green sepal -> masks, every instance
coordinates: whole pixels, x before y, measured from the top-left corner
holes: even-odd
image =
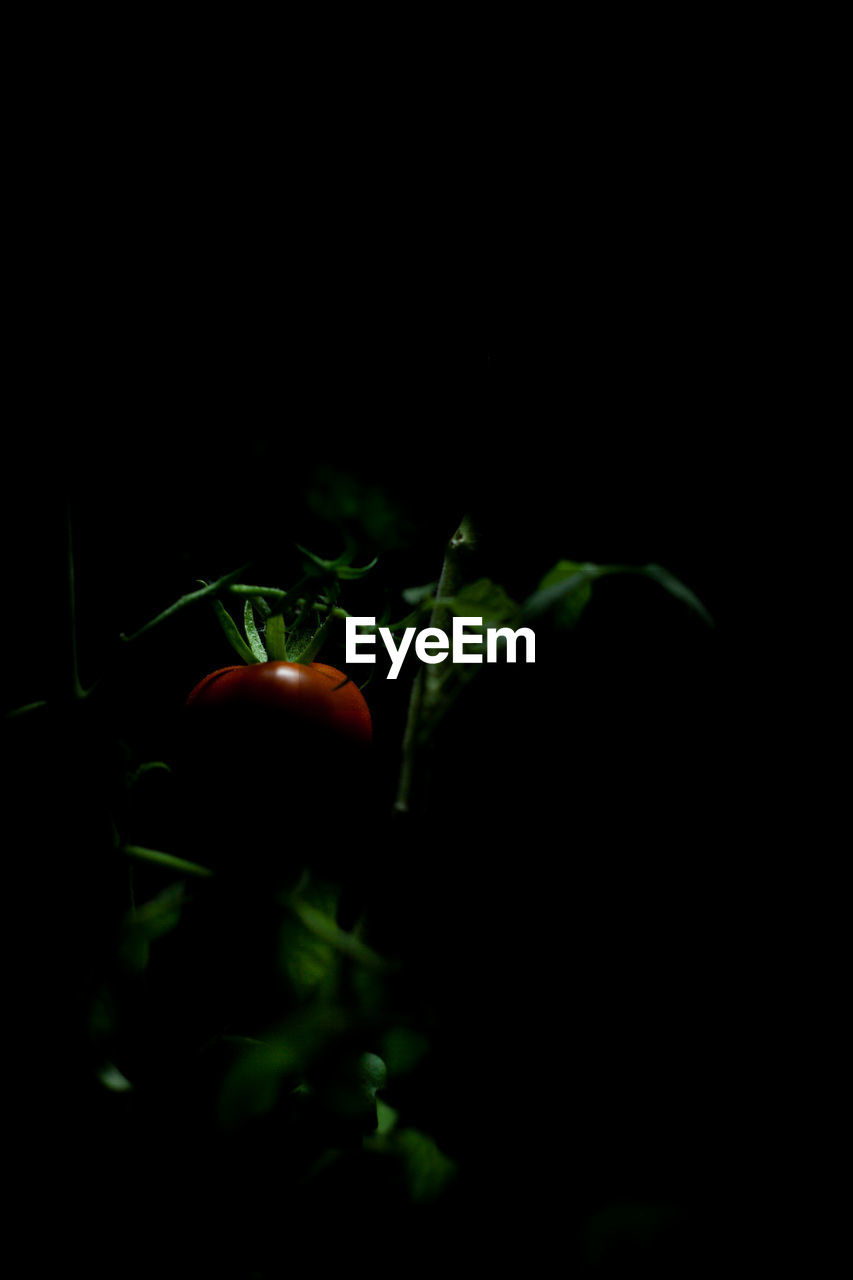
[[[251,599],[246,599],[244,605],[244,627],[249,644],[256,661],[260,663],[267,663],[267,653],[256,627]]]
[[[342,566],[336,571],[339,579],[344,580],[355,580],[364,577],[378,562],[378,557],[373,557],[375,558],[366,565],[361,567]]]
[[[342,580],[354,580],[362,577],[372,569],[378,562],[377,556],[367,565],[359,568],[353,567],[350,563],[353,553],[351,549],[346,551],[335,560],[325,560],[297,543],[297,548],[304,557],[324,575],[334,576]]]
[[[277,613],[270,616],[266,622],[264,635],[267,655],[269,661],[290,661],[287,649],[287,639],[284,618],[282,613]]]
[[[221,601],[214,599],[212,603],[225,635],[232,647],[245,663],[252,664],[256,662],[256,658],[252,651],[243,639],[235,623]]]
[[[299,652],[293,654],[290,660],[305,665],[310,664],[320,649],[331,623],[333,615],[330,613],[321,625],[313,634]]]

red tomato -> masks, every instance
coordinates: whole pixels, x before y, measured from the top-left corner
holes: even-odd
[[[337,740],[366,744],[372,739],[372,721],[366,702],[356,684],[340,671],[321,663],[306,665],[277,661],[224,668],[209,674],[190,692],[186,707],[237,711],[258,709],[275,714],[276,721],[297,729],[301,726]]]

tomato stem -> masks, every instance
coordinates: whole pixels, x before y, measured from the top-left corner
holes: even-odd
[[[442,676],[434,665],[420,668],[413,682],[403,740],[401,768],[394,810],[403,813],[408,812],[411,801],[415,761],[419,745],[419,731],[424,715],[430,716],[440,703]],[[463,559],[475,544],[475,532],[469,515],[465,514],[446,548],[441,574],[435,594],[429,627],[438,627],[445,624],[449,611],[448,601],[455,595],[461,584]]]

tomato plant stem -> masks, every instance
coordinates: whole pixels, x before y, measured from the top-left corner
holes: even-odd
[[[436,665],[419,668],[412,687],[402,747],[402,760],[394,811],[406,813],[410,808],[415,761],[419,746],[419,731],[424,715],[429,716],[436,708],[440,699],[443,676],[442,668]],[[464,555],[473,548],[475,536],[470,516],[465,514],[447,545],[429,625],[444,628],[450,611],[449,602],[460,588]]]

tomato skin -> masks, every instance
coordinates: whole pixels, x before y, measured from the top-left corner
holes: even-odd
[[[210,710],[249,711],[256,708],[276,718],[283,725],[297,729],[301,726],[336,740],[368,745],[372,738],[372,721],[366,701],[355,683],[339,670],[322,663],[306,665],[283,662],[267,662],[219,669],[203,679],[187,697],[186,708]]]

